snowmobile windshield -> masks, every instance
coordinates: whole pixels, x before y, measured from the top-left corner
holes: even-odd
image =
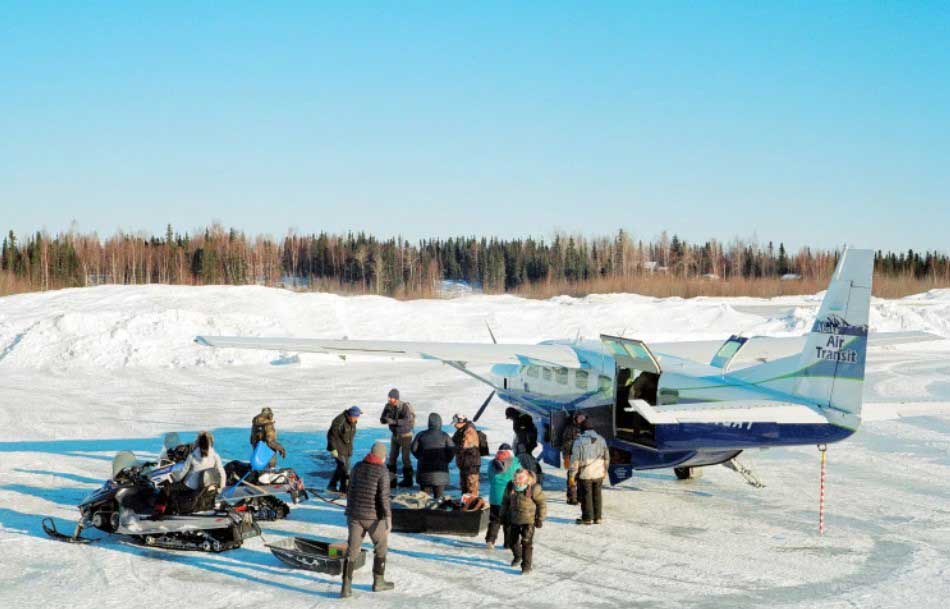
[[[138,461],[134,454],[130,451],[121,451],[115,455],[112,464],[112,475],[113,479],[121,472],[126,469],[134,466],[138,464]]]

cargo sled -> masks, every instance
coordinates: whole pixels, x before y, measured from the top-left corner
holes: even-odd
[[[343,563],[346,556],[348,546],[347,542],[336,542],[322,539],[299,537],[281,539],[277,542],[266,545],[275,556],[290,567],[334,575],[341,575],[343,570]],[[355,563],[355,569],[359,569],[365,564],[367,551],[361,548]]]
[[[393,530],[398,532],[447,534],[472,537],[477,536],[487,527],[489,519],[489,506],[483,498],[467,495],[461,499],[445,498],[438,500],[430,500],[427,504],[417,506],[401,505],[398,494],[392,504]],[[410,502],[418,500],[421,493],[408,498]]]

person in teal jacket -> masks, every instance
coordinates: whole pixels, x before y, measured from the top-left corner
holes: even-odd
[[[492,550],[497,540],[499,529],[503,530],[504,547],[508,549],[508,529],[501,521],[500,512],[505,490],[508,484],[512,480],[514,473],[520,466],[514,455],[510,445],[506,443],[500,446],[489,467],[490,507],[490,520],[486,536],[487,548]]]

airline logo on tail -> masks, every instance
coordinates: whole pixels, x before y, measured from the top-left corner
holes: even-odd
[[[858,326],[849,324],[842,316],[831,314],[822,320],[816,320],[812,332],[829,335],[824,345],[815,345],[817,360],[849,364],[856,364],[859,360],[859,352],[855,349],[846,347],[853,347],[855,341],[846,341],[846,336],[867,337],[868,325],[862,325]]]

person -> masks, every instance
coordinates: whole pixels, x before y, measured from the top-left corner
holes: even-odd
[[[349,482],[349,462],[353,453],[354,439],[357,428],[358,417],[363,413],[360,408],[354,405],[342,412],[334,418],[327,433],[327,449],[335,461],[335,469],[326,490],[346,494]]]
[[[256,446],[258,442],[263,441],[276,453],[270,460],[267,467],[272,470],[276,465],[278,453],[284,459],[286,456],[286,451],[282,445],[278,442],[273,413],[270,407],[264,407],[260,413],[253,418],[250,439],[250,443],[252,448]]]
[[[455,456],[456,464],[459,470],[460,488],[463,494],[479,495],[479,481],[481,461],[479,434],[474,424],[464,414],[458,413],[453,416],[453,424],[456,430],[452,438],[455,446]]]
[[[442,497],[444,489],[449,484],[449,465],[454,457],[455,447],[451,437],[442,430],[442,420],[439,414],[434,412],[429,414],[428,421],[428,429],[416,435],[411,444],[411,453],[417,458],[418,480],[421,489],[436,498]]]
[[[518,469],[510,444],[502,443],[499,448],[489,466],[489,489],[490,519],[485,539],[488,549],[493,549],[497,539],[499,530],[503,531],[503,547],[509,548],[508,533],[508,527],[503,525],[500,512],[507,485],[512,480],[515,470]]]
[[[364,537],[368,534],[374,546],[373,577],[373,592],[393,590],[395,585],[384,578],[389,534],[392,528],[392,515],[390,501],[390,478],[385,464],[387,450],[384,442],[376,441],[368,455],[352,469],[345,513],[348,527],[347,555],[344,561],[340,596],[346,598],[352,595],[352,580]]]
[[[534,458],[533,453],[538,444],[538,432],[532,417],[528,414],[520,412],[512,407],[507,407],[506,412],[506,418],[512,421],[514,434],[513,443],[513,452],[522,464],[530,469],[540,476],[542,472],[538,461]]]
[[[226,474],[220,457],[213,448],[214,438],[210,431],[200,431],[197,436],[194,449],[188,456],[180,469],[172,473],[171,482],[163,486],[162,491],[153,509],[153,517],[160,518],[166,511],[169,504],[177,507],[173,512],[184,513],[192,511],[198,498],[206,488],[220,490],[226,482]]]
[[[511,563],[512,567],[521,566],[523,576],[528,574],[533,568],[533,540],[536,528],[541,528],[546,515],[546,502],[543,490],[533,472],[522,468],[516,471],[512,480],[506,487],[500,510],[500,517],[509,529],[509,543],[514,557]]]
[[[397,486],[407,488],[413,487],[413,471],[410,453],[410,447],[413,437],[413,431],[415,424],[415,414],[411,404],[400,400],[400,394],[397,388],[392,388],[388,394],[388,398],[379,421],[389,426],[392,435],[388,466],[392,483],[395,485],[398,459],[401,453],[403,468],[403,479]]]
[[[609,451],[604,438],[594,430],[589,420],[585,420],[581,424],[582,433],[575,441],[572,448],[572,456],[570,470],[577,480],[579,488],[579,498],[582,509],[582,516],[576,520],[576,524],[600,524],[602,519],[602,488],[604,479],[607,474],[610,460]]]
[[[581,412],[575,412],[572,416],[568,418],[561,430],[560,439],[559,443],[563,461],[563,466],[568,472],[567,476],[566,501],[568,505],[578,505],[577,490],[577,482],[570,469],[573,444],[577,437],[581,434],[581,430],[580,426],[586,418],[585,414]]]

